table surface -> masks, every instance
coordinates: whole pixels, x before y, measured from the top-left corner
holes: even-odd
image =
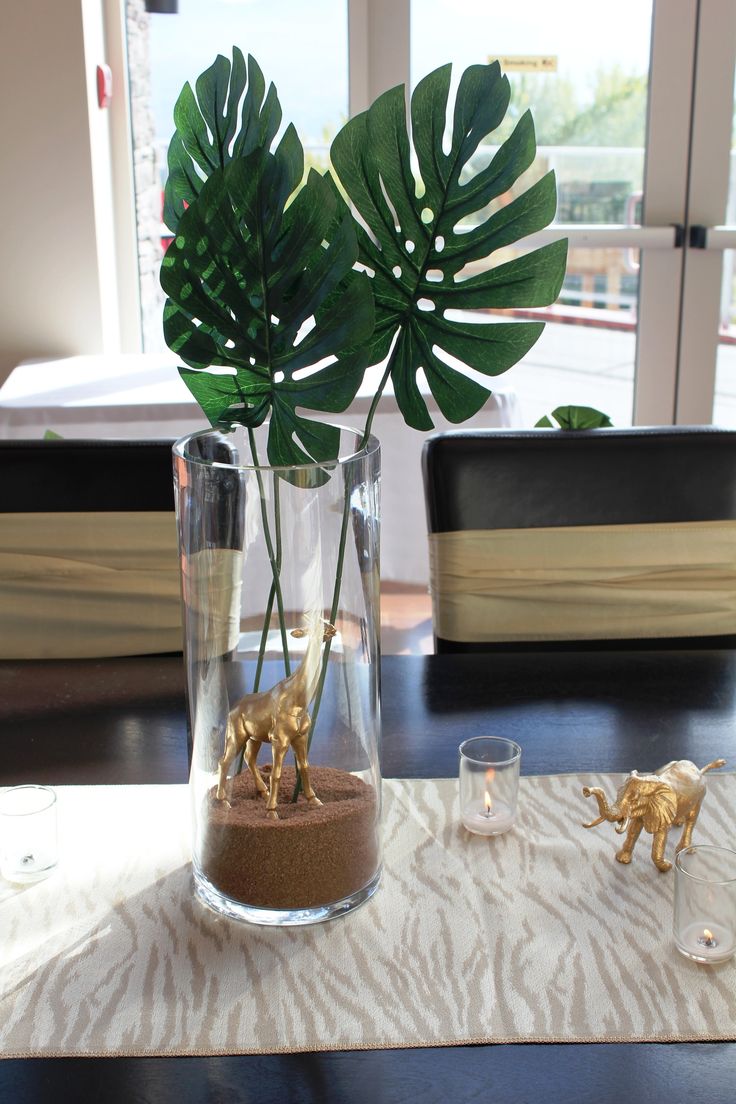
[[[689,758],[701,765],[721,755],[736,766],[736,652],[683,652],[569,652],[384,658],[382,665],[383,771],[389,777],[455,776],[458,742],[470,735],[491,731],[515,738],[523,746],[522,773],[653,770],[673,758]],[[644,1084],[649,1104],[695,1097],[716,1104],[733,1104],[736,1081],[736,1045],[724,1044],[531,1044],[260,1056],[123,1059],[31,1059],[0,1062],[0,1099],[22,1104],[47,1101],[166,1102],[272,1101],[435,1102],[446,1104],[494,1099],[507,1104],[549,1098],[594,1104],[641,1099]],[[34,781],[56,784],[111,783],[182,783],[188,775],[182,663],[178,658],[141,659],[0,663],[0,785]]]

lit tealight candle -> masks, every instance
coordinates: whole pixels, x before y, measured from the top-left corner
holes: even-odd
[[[514,817],[508,805],[499,801],[494,802],[486,789],[483,801],[470,801],[462,811],[462,822],[469,831],[483,835],[496,835],[508,831],[512,825]]]
[[[688,956],[698,961],[709,963],[716,963],[728,960],[733,955],[736,948],[733,934],[728,928],[713,921],[703,923],[699,921],[689,924],[681,933],[677,943]]]
[[[679,952],[693,961],[708,965],[726,962],[736,951],[736,851],[715,845],[687,846],[676,853],[673,922],[675,944]]]
[[[506,832],[513,826],[515,818],[521,748],[515,743],[502,737],[473,737],[463,742],[459,749],[460,816],[463,826],[472,833],[485,836],[495,836]]]

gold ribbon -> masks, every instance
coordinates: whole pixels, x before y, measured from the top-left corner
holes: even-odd
[[[180,650],[182,646],[180,583],[175,517],[172,511],[155,512],[29,513],[3,515],[0,527],[0,659],[78,658],[146,654]]]
[[[602,639],[719,635],[736,632],[736,521],[458,531],[430,534],[429,545],[435,634],[446,640],[481,642],[528,640]]]

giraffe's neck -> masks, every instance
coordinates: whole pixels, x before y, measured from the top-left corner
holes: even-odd
[[[316,691],[319,678],[321,654],[321,647],[323,640],[323,630],[322,623],[318,622],[316,626],[310,629],[306,650],[298,668],[294,673],[294,686],[296,692],[306,703],[310,702]]]

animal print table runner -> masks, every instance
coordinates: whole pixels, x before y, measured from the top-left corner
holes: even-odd
[[[584,774],[522,778],[519,821],[512,833],[492,839],[469,835],[459,824],[456,779],[384,782],[385,867],[381,889],[365,906],[345,918],[308,928],[277,930],[238,925],[213,915],[193,900],[189,860],[187,787],[59,787],[62,863],[51,879],[27,888],[1,886],[0,1053],[4,1056],[176,1055],[425,1046],[486,1042],[723,1040],[736,1038],[736,960],[716,967],[698,966],[676,952],[672,937],[673,873],[659,874],[647,855],[647,836],[641,839],[630,868],[613,861],[618,839],[608,824],[587,832],[580,825],[595,814],[580,792],[584,784],[614,792],[621,776]],[[711,775],[694,842],[736,843],[736,774]]]

